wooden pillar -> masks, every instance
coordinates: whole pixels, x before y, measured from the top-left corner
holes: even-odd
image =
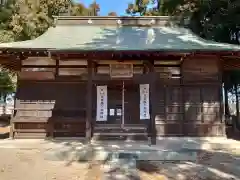
[[[184,75],[183,68],[184,58],[183,58],[181,63],[180,66],[180,85],[181,101],[181,106],[183,114],[182,114],[181,129],[182,127],[181,131],[183,137],[184,136],[186,131],[185,128],[185,122],[186,118],[185,111],[185,94],[184,79]]]
[[[220,101],[219,103],[220,107],[219,111],[220,115],[220,119],[221,123],[225,123],[224,118],[225,120],[224,115],[225,115],[224,110],[223,97],[224,99],[223,94],[223,85],[222,87],[223,83],[223,62],[219,56],[218,58],[218,80],[220,85],[219,90],[219,101]]]
[[[50,140],[52,138],[54,138],[54,132],[55,118],[51,118],[47,121],[49,121],[48,124],[48,130]],[[55,59],[54,57],[55,63],[55,82],[56,80],[59,75],[59,66],[60,58],[58,55]],[[52,56],[51,58],[53,58]]]
[[[86,114],[86,132],[85,136],[86,138],[86,142],[90,142],[91,141],[92,127],[92,97],[93,77],[93,64],[92,60],[88,60],[88,74],[87,87],[86,104],[86,109],[87,107]]]
[[[224,107],[225,109],[223,102],[224,97],[226,94],[223,96],[223,92],[224,94],[225,93],[225,89],[224,87],[224,93],[223,91],[223,71],[224,73],[223,65],[223,61],[218,55],[217,59],[218,57],[218,73],[219,89],[219,111],[221,126],[221,130],[220,135],[222,136],[226,136],[225,119],[225,111]]]
[[[17,74],[16,92],[15,91],[14,104],[14,110],[12,112],[10,119],[10,130],[9,137],[12,139],[14,139],[15,128],[15,124],[14,124],[13,120],[17,112],[16,111],[16,107],[17,109],[16,105],[16,101],[18,96],[19,86],[19,78]]]
[[[149,62],[149,69],[150,87],[150,124],[151,140],[151,144],[154,145],[156,144],[156,125],[155,121],[156,111],[156,99],[157,101],[156,94],[156,76],[154,68],[154,62],[153,60],[150,64]]]
[[[12,139],[14,139],[15,129],[15,125],[13,121],[13,119],[16,115],[17,111],[16,113],[16,101],[18,96],[19,88],[19,76],[17,75],[16,91],[15,93],[14,100],[14,109],[11,115],[10,120],[10,130],[9,137]],[[22,67],[22,58],[17,57],[17,59],[19,62],[19,67],[18,71],[21,71]]]

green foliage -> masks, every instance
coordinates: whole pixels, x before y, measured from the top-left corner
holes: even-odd
[[[12,78],[13,78],[7,70],[1,69],[0,74],[0,95],[3,96],[4,96],[11,93],[15,92],[15,84],[13,82]]]
[[[84,16],[93,16],[98,15],[100,10],[100,6],[94,1],[89,7],[85,7],[82,3],[75,3],[71,0],[8,0],[0,6],[0,43],[5,42],[21,41],[25,40],[34,39],[42,34],[52,25],[54,16],[66,15],[70,15],[77,16],[77,15]],[[0,69],[0,95],[4,96],[11,93],[15,91],[15,82],[12,80],[13,78],[11,73],[4,69]]]
[[[128,4],[128,8],[126,9],[126,13],[133,16],[135,15],[148,16],[157,16],[166,15],[168,14],[166,10],[165,12],[163,8],[164,6],[164,0],[135,0],[135,2],[133,3]]]
[[[220,42],[228,42],[235,43],[230,40],[230,32],[232,31],[236,32],[240,24],[239,20],[240,16],[240,0],[218,0],[220,1],[212,0],[135,0],[134,4],[129,4],[126,12],[131,15],[153,15],[157,16],[162,15],[168,15],[172,16],[172,19],[178,21],[180,25],[188,26],[191,30],[200,36],[204,38],[214,40]],[[147,8],[150,6],[152,8]]]
[[[112,11],[113,12],[109,12],[108,15],[109,16],[117,16],[117,13]]]
[[[5,42],[26,40],[35,38],[42,34],[52,25],[54,16],[66,15],[81,16],[97,16],[100,10],[100,6],[94,1],[89,7],[85,7],[83,4],[75,2],[71,0],[10,0],[5,4],[0,7],[0,35],[3,34],[4,36],[0,38],[0,42]]]
[[[92,16],[98,16],[100,9],[99,3],[98,5],[95,0],[93,2],[93,3],[90,4],[89,8],[88,12],[89,10],[89,14],[87,15]]]
[[[185,23],[186,18],[189,21],[187,25],[191,29],[197,34],[204,38],[214,40],[220,42],[235,43],[230,40],[230,31],[235,31],[240,24],[238,20],[240,16],[240,0],[221,0],[217,1],[211,0],[169,0],[165,0],[163,9],[169,13],[169,15],[176,17],[174,18],[179,18],[181,23]]]

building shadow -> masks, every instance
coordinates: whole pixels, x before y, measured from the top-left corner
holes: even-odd
[[[5,139],[9,138],[10,130],[9,125],[10,127],[10,121],[11,115],[1,115],[0,118],[0,139]]]

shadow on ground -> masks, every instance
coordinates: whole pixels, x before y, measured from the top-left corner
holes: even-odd
[[[0,139],[4,139],[9,138],[9,137],[10,131],[9,133],[10,127],[9,129],[10,123],[10,116],[8,115],[1,115],[0,118]]]
[[[226,129],[226,135],[228,139],[231,139],[239,141],[240,139],[240,130],[236,129],[234,130],[233,126],[227,126]]]
[[[236,151],[228,152],[217,150],[212,151],[204,150],[190,149],[186,149],[186,151],[193,152],[197,155],[194,161],[180,160],[157,160],[157,156],[155,160],[136,160],[136,169],[141,179],[145,180],[150,179],[155,180],[155,179],[184,180],[235,180],[240,179],[240,152]],[[97,163],[99,168],[107,163],[111,159],[109,155],[105,153],[108,147],[109,146],[103,145],[95,145],[97,146],[89,145],[85,145],[66,143],[63,145],[69,149],[65,151],[59,156],[65,156],[61,158],[66,162],[66,166],[71,166],[72,163],[84,163],[89,162],[89,170],[95,168]],[[120,147],[123,149],[125,147]]]
[[[11,133],[8,132],[6,133],[0,133],[0,139],[5,139],[9,138],[9,134]]]
[[[215,180],[222,180],[227,179],[236,180],[240,178],[240,174],[239,172],[240,168],[240,164],[239,157],[228,153],[218,152],[212,152],[202,150],[198,152],[198,158],[196,162],[186,162],[188,161],[178,162],[166,163],[155,161],[143,161],[138,163],[138,169],[143,173],[149,174],[155,176],[163,176],[173,180],[178,180],[182,179],[187,180]]]

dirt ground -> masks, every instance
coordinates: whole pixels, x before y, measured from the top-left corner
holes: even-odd
[[[9,133],[10,129],[10,126],[6,126],[4,127],[0,127],[0,134],[2,134]]]
[[[8,148],[10,149],[0,149],[0,180],[56,180],[100,180],[103,176],[101,165],[95,163],[91,166],[85,162],[78,162],[72,163],[48,160],[45,159],[43,150],[26,150],[14,149]],[[142,180],[217,180],[225,180],[229,179],[234,180],[240,179],[240,159],[235,155],[229,154],[225,152],[202,152],[199,156],[198,162],[194,163],[186,162],[170,163],[148,162],[141,162],[138,166],[138,171]]]
[[[99,180],[103,179],[102,165],[96,162],[75,162],[71,163],[64,161],[47,160],[45,157],[45,149],[31,149],[9,148],[0,148],[0,180],[86,180]],[[198,157],[196,162],[155,162],[139,162],[137,165],[137,171],[142,180],[240,180],[240,149],[233,150],[229,151],[216,151],[212,152],[203,150],[198,153]],[[4,135],[9,132],[9,126],[4,125],[0,127],[0,134]]]
[[[52,161],[48,161],[44,160],[43,152],[36,150],[28,150],[6,149],[0,149],[0,179],[3,180],[32,180],[30,179],[39,180],[54,180],[52,179],[61,180],[67,180],[65,179],[74,180],[81,180],[85,178],[87,170],[87,164],[73,164],[70,166],[66,166],[64,162]]]

